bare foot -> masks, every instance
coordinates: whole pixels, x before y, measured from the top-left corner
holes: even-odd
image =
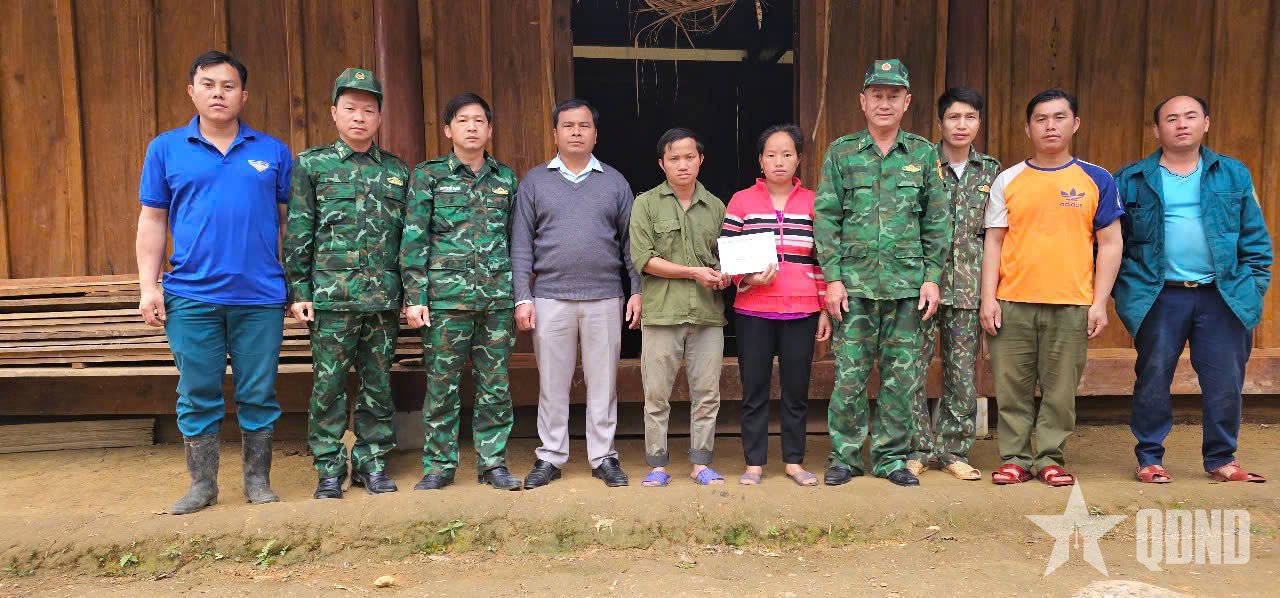
[[[784,472],[798,484],[802,486],[816,486],[818,482],[816,475],[806,471],[800,464],[787,464]]]
[[[743,485],[758,485],[760,482],[763,470],[763,466],[747,466],[745,470],[738,482]]]

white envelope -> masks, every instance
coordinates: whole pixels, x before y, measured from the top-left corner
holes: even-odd
[[[765,232],[730,237],[721,237],[717,240],[722,273],[732,275],[750,274],[764,271],[769,265],[778,263],[774,232]]]

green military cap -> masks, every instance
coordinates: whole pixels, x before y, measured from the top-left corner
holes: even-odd
[[[355,89],[369,92],[377,96],[380,107],[382,99],[382,86],[371,71],[355,68],[347,68],[336,78],[332,94],[331,103],[336,105],[337,98],[343,89]]]
[[[898,59],[888,59],[884,60],[876,60],[866,72],[864,80],[863,88],[873,85],[884,85],[901,86],[909,89],[909,76],[907,67]]]

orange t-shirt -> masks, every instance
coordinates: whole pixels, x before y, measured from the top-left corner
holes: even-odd
[[[985,228],[1007,228],[1000,259],[1000,280],[997,292],[997,299],[1015,302],[1072,305],[1092,305],[1094,298],[1094,232],[1114,222],[1123,212],[1113,178],[1105,169],[1081,160],[1074,159],[1066,165],[1052,169],[1042,169],[1024,161],[1000,173],[991,187],[985,218]]]

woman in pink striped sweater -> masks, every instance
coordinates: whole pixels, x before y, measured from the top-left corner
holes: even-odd
[[[775,125],[763,131],[757,143],[763,176],[753,187],[737,192],[727,206],[721,236],[773,233],[779,263],[759,273],[733,278],[738,290],[734,306],[739,362],[743,394],[742,437],[747,468],[738,481],[746,485],[759,484],[767,456],[767,435],[773,356],[778,355],[780,373],[782,450],[785,473],[801,486],[817,486],[817,477],[802,467],[805,452],[807,399],[814,340],[827,340],[831,333],[830,319],[822,308],[826,285],[816,259],[813,232],[814,192],[801,186],[795,175],[803,146],[803,134],[794,124]]]

